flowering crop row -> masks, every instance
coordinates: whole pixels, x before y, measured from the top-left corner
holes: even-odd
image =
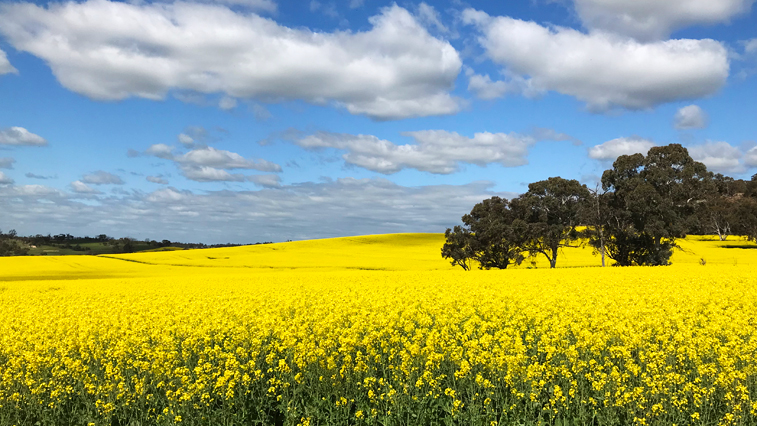
[[[230,268],[144,266],[143,276],[73,280],[19,280],[0,283],[0,425],[276,425],[511,425],[520,424],[593,425],[682,425],[757,424],[757,276],[751,266],[741,264],[650,268],[584,268],[490,271],[301,271],[251,272]]]

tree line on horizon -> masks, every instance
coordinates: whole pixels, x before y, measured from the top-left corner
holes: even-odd
[[[683,238],[688,234],[717,234],[722,241],[731,235],[740,235],[757,242],[757,173],[748,182],[708,171],[705,165],[692,159],[687,149],[679,144],[651,148],[647,154],[621,155],[603,175],[600,183],[593,190],[578,181],[555,177],[529,184],[527,192],[510,200],[496,196],[478,203],[462,219],[463,224],[446,230],[441,255],[455,265],[469,271],[477,264],[480,269],[504,269],[513,264],[519,265],[527,257],[546,256],[552,269],[556,266],[559,253],[566,247],[577,247],[588,243],[601,258],[604,267],[608,258],[617,266],[648,265],[668,265],[678,238]]]
[[[271,242],[248,244],[235,244],[231,243],[221,244],[187,243],[172,241],[165,239],[158,241],[150,239],[140,240],[129,237],[115,238],[102,233],[94,237],[86,236],[76,236],[67,233],[43,235],[39,234],[31,236],[20,236],[12,229],[5,233],[0,230],[0,256],[20,256],[33,255],[32,249],[38,247],[48,247],[58,249],[70,250],[77,254],[119,254],[158,249],[169,247],[184,249],[196,249],[230,247],[261,244],[271,244]],[[93,245],[97,245],[100,250],[92,251]],[[38,254],[44,255],[44,251]]]

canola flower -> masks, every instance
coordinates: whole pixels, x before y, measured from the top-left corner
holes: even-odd
[[[234,252],[226,248],[227,266],[207,266],[219,253],[209,250],[179,252],[199,266],[171,266],[82,257],[49,259],[48,271],[34,258],[1,259],[7,273],[0,272],[0,425],[251,425],[417,425],[434,424],[507,425],[523,424],[670,425],[757,425],[757,275],[745,256],[738,264],[702,265],[691,263],[655,268],[580,268],[491,271],[430,270],[427,262],[409,252],[393,256],[383,247],[356,270],[333,264],[327,270],[231,266]],[[55,280],[51,270],[80,268],[85,279],[75,280],[72,272]],[[159,263],[161,253],[130,255],[130,259]],[[39,267],[26,270],[31,280],[19,274],[24,261]],[[250,248],[239,248],[242,259]]]

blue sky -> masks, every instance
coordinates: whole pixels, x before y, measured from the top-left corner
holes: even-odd
[[[443,232],[479,201],[494,195],[510,197],[525,190],[527,183],[555,176],[577,179],[591,186],[618,155],[645,151],[656,144],[681,143],[711,170],[744,179],[757,172],[757,130],[757,13],[753,0],[684,0],[676,2],[625,0],[440,1],[436,2],[221,0],[161,2],[91,0],[82,2],[0,2],[0,230],[15,228],[21,234],[51,233],[98,234],[213,243],[271,241],[394,232]]]

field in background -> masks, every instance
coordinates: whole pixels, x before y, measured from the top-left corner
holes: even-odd
[[[411,425],[432,424],[501,425],[756,424],[757,412],[757,282],[755,245],[733,238],[725,242],[697,236],[681,241],[669,267],[575,268],[600,264],[590,249],[565,249],[553,271],[539,258],[534,271],[529,261],[514,270],[465,272],[440,257],[441,234],[398,234],[306,241],[242,247],[100,256],[20,257],[0,259],[0,425],[145,425],[149,424],[234,425]]]
[[[148,266],[220,268],[244,269],[260,271],[294,270],[351,270],[422,271],[455,269],[439,253],[445,237],[441,234],[389,234],[328,239],[198,250],[183,250],[164,248],[149,252],[97,256],[0,258],[0,280],[51,278],[67,279],[150,275],[171,273],[172,269],[161,269]],[[682,248],[674,250],[672,264],[699,264],[703,258],[708,265],[736,265],[757,264],[757,244],[732,236],[726,241],[720,241],[714,236],[690,236],[677,242]],[[601,259],[589,247],[567,248],[558,256],[557,268],[601,266]],[[536,261],[535,268],[548,268],[548,262],[541,256],[523,262],[518,268],[534,268],[532,261]],[[613,262],[607,258],[607,266]],[[198,269],[196,273],[204,273]]]

